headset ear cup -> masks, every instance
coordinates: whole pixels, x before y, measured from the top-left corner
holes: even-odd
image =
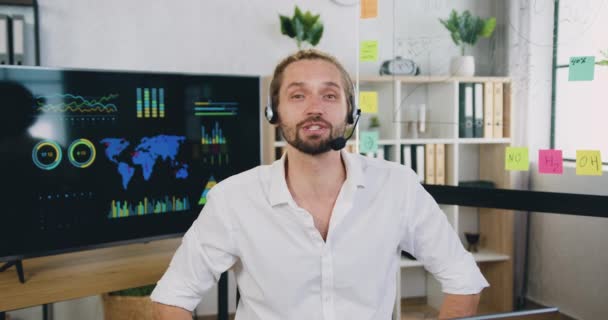
[[[349,100],[350,108],[349,112],[347,116],[347,122],[348,124],[352,124],[354,123],[354,119],[356,112],[357,108],[355,105],[354,97],[351,96]]]
[[[268,104],[265,109],[265,116],[267,120],[270,124],[274,124],[276,123],[276,119],[277,117],[270,104]]]

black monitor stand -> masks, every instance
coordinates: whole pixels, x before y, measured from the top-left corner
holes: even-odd
[[[19,260],[15,260],[6,262],[5,264],[0,267],[0,272],[3,272],[13,266],[15,266],[16,267],[19,280],[22,284],[25,283],[22,260],[20,258]]]

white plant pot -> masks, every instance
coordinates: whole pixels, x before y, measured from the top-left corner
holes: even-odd
[[[473,56],[456,56],[452,57],[450,65],[450,74],[453,76],[474,76],[475,72],[475,62]]]

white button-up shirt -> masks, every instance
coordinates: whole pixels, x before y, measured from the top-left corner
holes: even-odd
[[[457,235],[436,203],[420,184],[417,175],[409,168],[388,161],[373,159],[341,151],[347,174],[333,209],[326,242],[315,227],[311,214],[295,203],[287,187],[285,176],[285,156],[270,165],[260,166],[222,181],[208,193],[208,201],[197,219],[186,233],[169,266],[151,296],[153,301],[193,310],[199,303],[202,295],[218,281],[221,273],[233,267],[241,296],[235,320],[332,319],[390,319],[396,295],[396,273],[399,269],[401,249],[407,251],[419,259],[441,284],[443,292],[455,294],[476,294],[488,285],[478,268],[471,254],[465,251]]]

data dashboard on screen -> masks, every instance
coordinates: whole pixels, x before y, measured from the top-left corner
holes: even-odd
[[[0,99],[3,113],[0,122],[0,157],[2,185],[0,224],[0,259],[41,255],[90,247],[177,235],[186,231],[206,203],[209,190],[222,179],[260,165],[260,77],[54,69],[31,67],[0,67]]]

